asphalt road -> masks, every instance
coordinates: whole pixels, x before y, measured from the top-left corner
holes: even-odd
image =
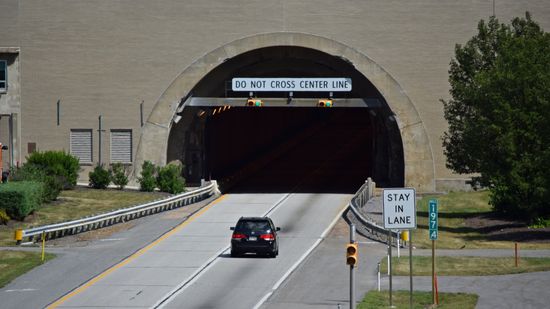
[[[0,290],[0,309],[28,309],[43,308],[91,279],[136,252],[178,225],[206,204],[213,200],[209,199],[204,201],[167,212],[145,217],[122,224],[118,224],[108,228],[58,239],[47,242],[46,251],[57,255],[56,258],[22,275]],[[40,252],[40,248],[34,247],[9,247],[2,250],[27,250]]]
[[[328,232],[327,227],[337,219],[351,197],[350,195],[330,194],[292,194],[269,214],[276,225],[281,227],[279,251],[279,256],[274,259],[246,256],[232,259],[226,251],[218,258],[197,278],[192,282],[185,286],[161,307],[166,308],[257,308],[272,294],[290,273],[309,252],[316,247]],[[228,200],[239,205],[238,209],[249,201],[251,195],[242,195],[241,197],[229,196]],[[231,218],[228,213],[222,213],[214,217],[198,219],[204,222],[209,222],[216,219],[220,215],[225,218]],[[240,209],[236,213],[243,214]],[[235,223],[235,218],[229,222]],[[253,196],[258,199],[262,196]],[[226,230],[228,225],[223,226]]]
[[[319,243],[328,226],[337,218],[351,196],[332,194],[231,194],[209,205],[179,226],[77,288],[52,304],[51,308],[115,307],[218,308],[251,308],[262,303],[297,265],[298,260]],[[254,257],[229,258],[227,250],[229,246],[230,228],[240,216],[261,216],[268,213],[281,228],[280,256],[275,259],[266,259]],[[10,290],[21,295],[26,288]],[[2,298],[9,296],[7,292],[0,294]]]
[[[316,237],[300,231],[292,222],[303,222],[300,217],[319,220],[318,211],[325,212],[328,207],[318,208],[312,205],[320,205],[318,195],[302,195],[298,200],[311,205],[313,216],[308,210],[298,207],[275,209],[271,216],[276,219],[275,223],[283,228],[281,254],[276,260],[250,257],[230,259],[224,251],[195,279],[175,293],[172,302],[165,303],[166,307],[227,308],[236,301],[244,306],[234,306],[234,308],[251,308],[257,305],[262,309],[301,308],[349,308],[349,269],[344,260],[344,248],[349,239],[349,228],[341,218],[332,230],[306,258],[295,268],[285,280],[280,279],[273,284],[272,273],[279,271],[280,264],[294,247],[291,240],[295,238],[304,248],[307,239]],[[119,263],[179,224],[199,209],[201,205],[192,205],[180,209],[132,221],[133,226],[129,229],[89,241],[70,242],[59,247],[48,246],[47,251],[58,254],[57,258],[21,276],[0,290],[0,308],[42,308]],[[524,274],[480,277],[439,277],[440,292],[463,292],[474,293],[480,296],[477,308],[545,308],[550,302],[550,294],[546,292],[550,282],[549,271]],[[356,270],[356,300],[360,301],[367,290],[376,289],[376,264],[386,255],[386,246],[358,236],[359,244],[359,266]],[[439,250],[439,255],[486,256],[512,256],[512,250]],[[415,290],[431,290],[430,277],[414,277]],[[394,289],[408,290],[408,277],[394,276]],[[550,250],[522,250],[520,256],[550,256]],[[138,276],[126,290],[119,290],[118,298],[127,297],[124,293],[140,285],[143,277]],[[179,274],[180,268],[175,267],[165,273],[170,281]],[[381,289],[388,290],[387,276],[383,272]],[[158,289],[155,277],[151,276],[146,283]],[[416,256],[430,254],[429,250],[414,250]],[[228,246],[229,230],[222,228]],[[252,199],[249,204],[263,204],[257,199]],[[233,213],[231,205],[227,205],[226,210],[229,214]],[[211,287],[213,292],[208,298],[204,298]],[[258,278],[252,274],[257,272],[264,277]],[[317,227],[326,226],[321,220]],[[288,218],[299,218],[288,223]],[[401,254],[406,255],[408,250],[402,250]],[[263,295],[261,300],[251,301]],[[239,196],[235,201],[240,205]],[[196,298],[201,292],[205,295]],[[186,252],[182,246],[179,251]],[[27,248],[34,251],[39,248]],[[272,289],[279,283],[278,289]]]

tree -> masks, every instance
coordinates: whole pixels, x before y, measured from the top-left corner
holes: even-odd
[[[449,75],[451,100],[443,101],[445,118],[450,126],[443,136],[444,151],[447,157],[447,167],[459,173],[478,173],[476,179],[491,190],[491,203],[495,210],[531,221],[537,218],[550,216],[550,46],[550,35],[542,30],[527,12],[525,18],[515,18],[510,25],[500,24],[494,16],[487,22],[481,20],[478,25],[478,33],[463,46],[457,45],[455,49],[455,58],[451,61]]]

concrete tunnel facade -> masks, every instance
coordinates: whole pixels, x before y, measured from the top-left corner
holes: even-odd
[[[377,166],[387,164],[386,168],[372,168],[364,173],[363,182],[366,177],[380,178],[384,186],[401,186],[414,187],[420,192],[435,192],[435,175],[432,149],[426,130],[414,104],[394,78],[367,56],[350,47],[328,38],[302,33],[277,32],[255,35],[231,42],[208,53],[183,70],[173,81],[156,102],[150,115],[143,127],[136,154],[134,175],[139,175],[141,165],[146,159],[162,166],[172,160],[181,160],[184,164],[189,165],[190,160],[208,160],[208,153],[204,156],[192,153],[204,153],[207,148],[185,149],[189,144],[191,128],[205,130],[196,120],[196,108],[186,105],[187,100],[193,96],[209,96],[207,89],[209,84],[215,84],[216,77],[220,81],[224,75],[212,73],[218,71],[229,73],[239,71],[239,57],[243,55],[255,55],[247,59],[261,58],[261,51],[276,52],[282,50],[298,51],[297,53],[311,53],[326,60],[336,67],[346,66],[355,73],[354,81],[362,78],[366,88],[372,87],[369,94],[359,93],[354,96],[378,97],[383,106],[370,114],[375,127],[384,128],[385,137],[374,147],[373,154],[369,157]],[[187,176],[205,178],[210,177],[207,162],[202,162],[202,166]],[[301,71],[298,67],[297,74],[307,74],[307,70]],[[212,99],[220,94],[212,90]],[[382,148],[390,148],[388,153],[381,152]],[[335,103],[340,99],[335,97]]]

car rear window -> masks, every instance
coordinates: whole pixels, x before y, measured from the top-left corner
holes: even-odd
[[[269,222],[264,220],[240,220],[236,226],[236,230],[240,232],[271,232],[271,228]]]

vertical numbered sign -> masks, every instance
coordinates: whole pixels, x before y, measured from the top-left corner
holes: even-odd
[[[429,202],[429,230],[430,240],[437,240],[438,236],[438,201],[435,199],[431,199]]]

